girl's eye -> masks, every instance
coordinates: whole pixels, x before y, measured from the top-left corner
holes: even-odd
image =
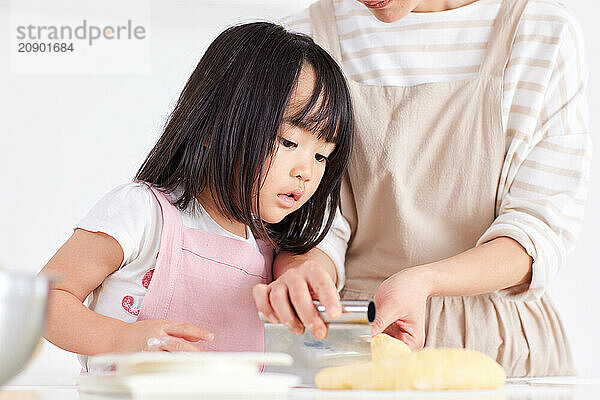
[[[318,153],[316,154],[315,155],[315,159],[319,162],[323,162],[327,160],[327,157]]]
[[[289,148],[293,148],[297,147],[297,144],[291,141],[287,140],[283,138],[281,138],[281,142],[284,147]]]

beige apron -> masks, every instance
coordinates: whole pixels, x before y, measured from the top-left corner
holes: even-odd
[[[473,247],[495,218],[495,201],[505,150],[505,137],[502,120],[503,74],[509,58],[516,30],[528,0],[505,0],[501,5],[478,76],[465,80],[422,84],[410,87],[365,85],[350,80],[355,119],[356,139],[347,177],[344,182],[341,209],[351,226],[352,234],[346,256],[346,283],[342,293],[343,299],[367,299],[373,297],[382,281],[402,269],[450,257]],[[497,294],[466,297],[436,297],[428,300],[426,320],[426,347],[463,347],[484,352],[499,362],[509,376],[573,375],[574,369],[570,349],[557,312],[545,294],[540,301],[511,301]],[[332,0],[321,0],[310,7],[313,39],[341,63],[341,54]]]

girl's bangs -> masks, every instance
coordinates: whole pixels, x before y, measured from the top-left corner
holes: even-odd
[[[313,132],[319,139],[323,139],[327,142],[338,144],[338,133],[346,108],[347,97],[346,92],[337,85],[336,78],[332,71],[328,68],[322,65],[313,65],[317,75],[315,86],[312,95],[303,107],[300,107],[298,111],[289,117],[288,121],[294,125]]]

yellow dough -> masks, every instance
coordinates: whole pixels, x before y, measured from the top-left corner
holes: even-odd
[[[371,357],[373,362],[392,359],[400,355],[406,354],[411,352],[409,347],[402,341],[394,338],[386,334],[381,333],[374,336],[371,342]]]
[[[445,390],[490,389],[503,385],[506,378],[503,368],[484,353],[464,349],[442,348],[427,348],[411,353],[406,345],[392,342],[398,340],[385,335],[386,337],[374,337],[371,345],[372,361],[322,369],[315,378],[316,385],[322,389],[392,390]]]

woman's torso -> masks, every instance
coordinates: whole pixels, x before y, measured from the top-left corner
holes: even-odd
[[[365,84],[351,80],[358,138],[345,185],[342,210],[353,230],[346,261],[346,286],[342,292],[345,298],[367,298],[373,296],[381,281],[403,268],[449,257],[475,246],[495,218],[496,206],[508,139],[503,123],[504,71],[510,60],[511,50],[526,1],[503,4],[494,20],[506,29],[493,28],[483,58],[474,76],[461,80],[437,81],[406,87]],[[427,346],[469,347],[487,353],[499,361],[511,376],[538,374],[572,373],[572,359],[558,318],[547,298],[533,304],[510,302],[496,294],[469,298],[434,298],[428,305]],[[340,39],[352,40],[352,32],[338,32],[340,24],[330,25],[334,12],[330,3],[322,2],[311,10],[313,38],[344,62]],[[391,66],[371,66],[371,73],[355,75],[374,77],[378,73],[398,69],[410,74],[411,68],[401,68],[392,62]],[[534,354],[528,346],[534,346],[537,351],[551,342],[556,343],[557,354],[550,356]],[[554,340],[544,341],[548,329],[553,331]],[[486,324],[490,331],[481,336],[481,324]],[[518,332],[519,323],[528,325]],[[329,12],[329,18],[321,19]]]

